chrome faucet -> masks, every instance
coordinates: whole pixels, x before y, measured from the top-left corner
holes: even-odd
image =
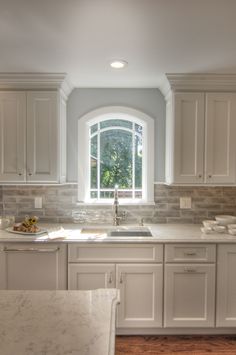
[[[118,192],[118,187],[119,186],[115,185],[114,195],[113,210],[114,211],[113,214],[113,225],[116,226],[120,225],[121,217],[119,215],[119,209]]]

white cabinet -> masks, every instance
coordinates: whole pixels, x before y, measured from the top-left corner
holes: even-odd
[[[1,137],[0,156],[0,182],[8,182],[64,182],[66,177],[66,128],[66,116],[65,101],[59,92],[55,91],[46,91],[8,92],[0,92],[0,133]]]
[[[206,95],[206,136],[205,159],[205,166],[206,182],[211,183],[235,183],[236,165],[235,153],[236,149],[236,142],[235,138],[236,130],[236,94],[222,93],[210,93]]]
[[[67,289],[67,246],[62,244],[16,243],[0,244],[0,289],[14,290],[40,290]]]
[[[217,308],[216,327],[236,327],[236,279],[235,275],[236,265],[236,244],[228,244],[226,245],[219,245],[218,250],[217,275]]]
[[[85,290],[90,289],[115,287],[120,289],[121,301],[118,308],[117,325],[120,328],[149,328],[162,326],[163,281],[163,245],[141,244],[119,244],[115,245],[107,244],[98,245],[86,244],[69,245],[69,253],[68,257],[69,261],[68,272],[68,289],[74,289]]]
[[[164,327],[214,327],[215,307],[215,265],[203,264],[167,264],[165,267],[165,276],[164,319]]]
[[[0,181],[25,181],[24,173],[26,162],[26,92],[0,92]]]
[[[167,183],[200,184],[204,183],[221,184],[231,184],[236,182],[236,173],[235,158],[236,142],[235,138],[236,130],[236,94],[232,93],[198,93],[179,92],[170,94],[167,101],[166,146],[166,179]]]
[[[69,264],[68,275],[68,288],[72,290],[92,290],[102,288],[115,288],[115,264]]]
[[[120,291],[121,302],[118,308],[118,314],[117,327],[129,327],[134,328],[138,327],[143,328],[150,327],[162,327],[162,303],[163,271],[163,266],[154,264],[118,264],[116,270],[117,287]]]

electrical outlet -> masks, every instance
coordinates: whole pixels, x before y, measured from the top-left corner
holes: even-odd
[[[42,207],[42,197],[35,197],[34,206],[36,209],[41,209]]]
[[[191,209],[191,197],[180,197],[180,209]]]

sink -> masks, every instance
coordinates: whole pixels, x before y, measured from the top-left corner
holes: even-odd
[[[81,234],[103,234],[108,232],[108,229],[105,228],[85,227],[81,229]]]
[[[127,227],[121,227],[123,226],[119,227],[102,228],[98,227],[85,227],[81,229],[81,234],[90,234],[97,235],[106,234],[108,238],[109,237],[152,237],[152,233],[151,232],[148,228],[144,227],[135,227],[131,228]]]
[[[148,228],[144,228],[146,229],[117,229],[111,230],[108,232],[108,236],[113,237],[152,237],[152,234]]]

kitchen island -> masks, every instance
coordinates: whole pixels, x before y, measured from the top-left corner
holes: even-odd
[[[0,351],[1,355],[69,355],[113,355],[115,344],[115,322],[116,306],[119,301],[119,291],[115,289],[100,289],[92,291],[0,291],[0,308],[1,312],[0,321]]]

